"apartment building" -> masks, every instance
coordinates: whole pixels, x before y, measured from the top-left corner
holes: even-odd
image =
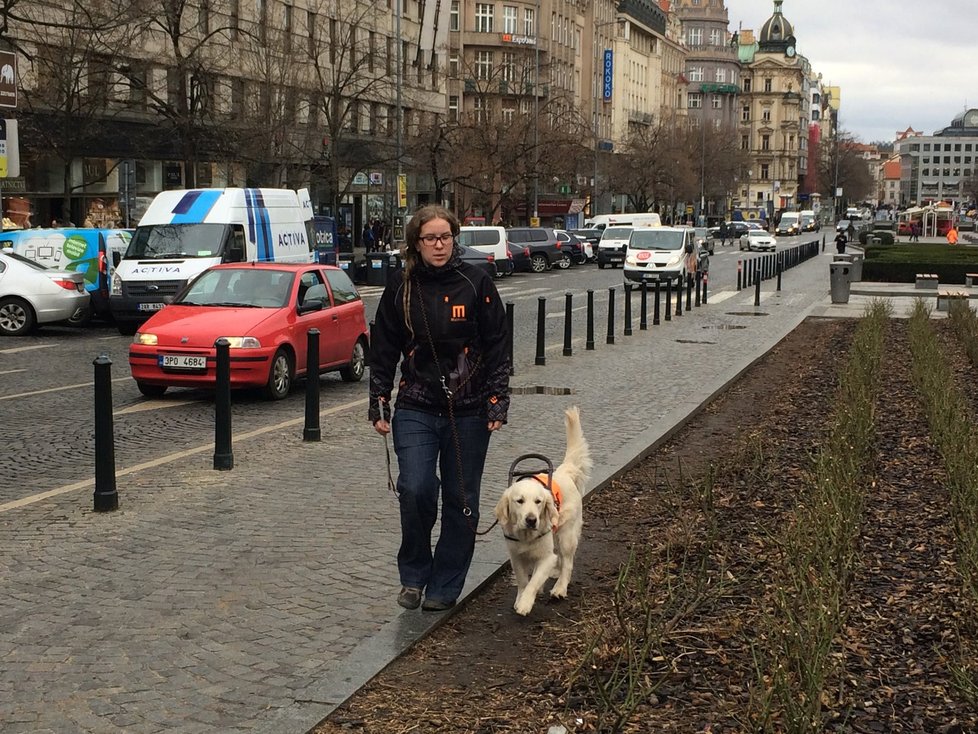
[[[723,0],[679,0],[672,7],[680,20],[687,53],[685,61],[685,77],[689,84],[687,99],[689,114],[718,126],[723,125],[734,126],[737,122],[740,70],[737,49],[731,42],[731,35],[728,30],[728,12]]]
[[[901,166],[900,189],[900,206],[921,206],[939,201],[946,201],[958,205],[969,200],[962,184],[978,172],[978,109],[972,108],[958,114],[949,125],[930,136],[907,132],[895,145],[895,153],[900,156]]]

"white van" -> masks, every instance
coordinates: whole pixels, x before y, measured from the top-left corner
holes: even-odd
[[[784,212],[781,216],[775,231],[775,235],[798,235],[801,231],[800,217],[799,212]]]
[[[687,274],[695,274],[698,266],[699,256],[694,229],[687,227],[662,227],[658,228],[639,228],[633,229],[627,245],[623,271],[626,282],[662,282],[675,281],[680,287],[685,283]]]
[[[504,227],[498,226],[468,226],[460,226],[460,232],[457,239],[460,244],[494,256],[494,260],[499,275],[511,275],[514,270],[512,256],[508,248],[506,231]]]
[[[613,268],[624,263],[628,240],[633,230],[632,226],[624,226],[615,225],[605,227],[598,245],[597,261],[599,269],[604,269],[608,264]]]
[[[258,188],[229,188],[163,191],[156,196],[141,219],[124,256],[118,264],[111,285],[110,310],[121,334],[131,334],[154,312],[160,309],[190,280],[207,268],[218,263],[252,261],[311,262],[315,260],[315,243],[312,207],[308,191]]]
[[[799,212],[799,218],[800,228],[802,232],[816,232],[820,229],[820,225],[815,213],[814,210],[803,210]]]
[[[616,226],[644,227],[653,226],[662,226],[661,219],[658,213],[620,213],[622,214],[597,215],[585,221],[584,227],[603,230],[607,227]]]

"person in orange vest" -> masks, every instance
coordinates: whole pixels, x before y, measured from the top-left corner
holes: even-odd
[[[958,241],[958,233],[956,228],[952,225],[946,235],[946,239],[950,245],[956,245]]]

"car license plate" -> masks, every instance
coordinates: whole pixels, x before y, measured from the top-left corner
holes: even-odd
[[[207,364],[207,358],[203,356],[173,355],[158,355],[158,365],[162,368],[193,370],[206,370]]]
[[[140,311],[155,311],[159,310],[163,308],[165,304],[161,302],[151,302],[147,303],[139,303],[136,308]]]

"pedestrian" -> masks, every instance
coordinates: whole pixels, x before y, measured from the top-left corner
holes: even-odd
[[[848,241],[852,241],[855,237],[855,232],[856,232],[854,224],[850,221],[847,228],[846,233]]]
[[[911,230],[911,235],[910,242],[919,242],[920,228],[920,223],[917,221],[912,221],[910,226]]]
[[[371,335],[368,418],[378,433],[386,437],[391,432],[399,471],[396,486],[400,510],[401,542],[397,557],[401,589],[396,600],[403,608],[416,609],[424,593],[424,611],[442,611],[452,607],[461,593],[474,552],[482,476],[490,435],[506,422],[509,403],[508,329],[505,309],[490,275],[461,259],[456,239],[460,229],[456,216],[443,207],[430,204],[416,211],[405,228],[404,270],[393,272],[381,297]],[[389,402],[398,362],[401,368],[397,401],[391,419]],[[432,534],[441,497],[440,539],[432,552]]]
[[[726,246],[726,241],[729,235],[728,230],[728,226],[726,221],[722,221],[719,226],[719,235],[721,239],[721,246]]]
[[[373,234],[369,223],[365,223],[361,235],[361,240],[366,253],[369,253],[373,251]]]
[[[956,245],[958,242],[958,232],[955,226],[952,224],[946,235],[946,238],[949,245]]]
[[[383,234],[383,225],[380,219],[375,218],[371,226],[372,238],[378,250],[387,249],[384,247],[385,241]]]
[[[837,235],[835,239],[838,254],[844,254],[848,240],[847,236],[844,232],[840,231]]]

